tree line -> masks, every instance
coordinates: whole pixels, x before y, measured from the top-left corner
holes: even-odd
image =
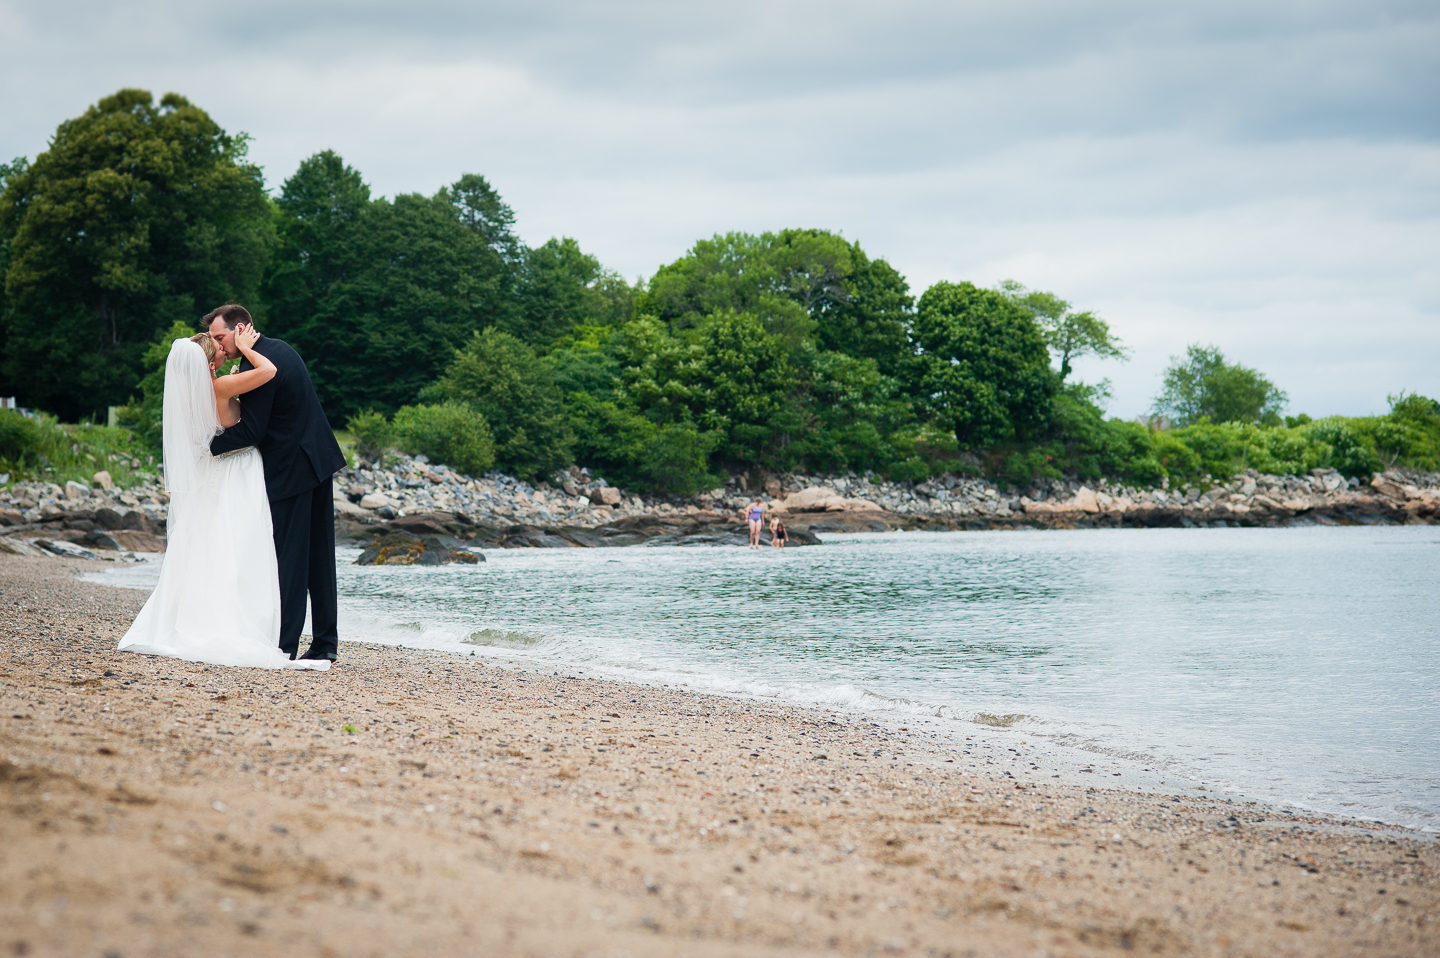
[[[1072,381],[1072,362],[1085,354],[1123,361],[1127,354],[1104,320],[1051,294],[1008,281],[995,289],[942,280],[916,296],[897,269],[839,234],[815,228],[718,235],[701,241],[645,281],[627,282],[567,237],[528,247],[517,237],[514,213],[484,176],[468,173],[430,195],[373,196],[362,175],[331,150],[307,158],[271,195],[242,135],[231,135],[185,98],[124,89],[60,125],[46,152],[0,166],[0,345],[0,391],[69,420],[97,418],[116,405],[141,441],[158,447],[164,352],[209,307],[230,300],[248,305],[263,332],[287,340],[305,357],[327,416],[377,456],[387,446],[428,450],[474,472],[496,467],[532,478],[578,462],[621,484],[681,494],[717,483],[721,472],[871,472],[911,480],[946,471],[982,472],[1022,483],[1038,475],[1114,476],[1136,482],[1223,475],[1261,462],[1298,469],[1330,464],[1354,473],[1395,462],[1433,468],[1440,451],[1440,404],[1400,394],[1389,417],[1283,421],[1284,394],[1258,372],[1230,362],[1214,347],[1194,346],[1167,370],[1154,421],[1140,424],[1104,416],[1105,386]]]

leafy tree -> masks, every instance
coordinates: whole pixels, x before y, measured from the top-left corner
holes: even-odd
[[[919,301],[914,333],[922,351],[913,370],[919,406],[938,423],[952,430],[960,447],[967,450],[1029,436],[1046,424],[1057,385],[1043,338],[1032,316],[1003,293],[982,289],[967,282],[958,284],[942,281],[929,288]]]
[[[567,338],[573,338],[582,326],[609,327],[618,326],[629,320],[635,293],[618,274],[604,270],[594,256],[583,253],[575,239],[552,239],[526,254],[519,282],[519,307],[502,328],[538,349],[545,350]]]
[[[526,478],[550,473],[569,464],[574,437],[567,422],[561,393],[556,384],[554,369],[524,343],[510,335],[492,327],[472,336],[463,349],[457,350],[440,380],[423,392],[423,399],[464,403],[484,417],[494,436],[496,465]]]
[[[787,447],[799,432],[800,422],[791,397],[796,388],[796,377],[783,340],[768,333],[759,321],[750,315],[723,312],[708,319],[702,331],[700,360],[688,370],[695,389],[694,419],[705,429],[719,431],[724,438],[718,450],[724,459],[732,463],[780,468],[790,463]]]
[[[690,423],[670,425],[658,428],[639,452],[639,467],[650,487],[658,491],[679,495],[690,495],[703,489],[714,488],[723,484],[723,478],[709,472],[707,467],[709,456],[723,438],[717,431],[702,432]]]
[[[636,314],[661,319],[670,330],[678,332],[697,328],[705,318],[718,310],[748,311],[758,308],[762,293],[773,292],[778,285],[778,278],[766,255],[773,241],[772,235],[756,236],[743,233],[731,233],[697,242],[685,256],[673,263],[660,267],[637,302]]]
[[[138,378],[147,342],[177,321],[191,322],[207,308],[231,300],[254,304],[272,240],[270,213],[260,170],[246,161],[247,137],[227,134],[209,115],[177,94],[166,94],[157,106],[148,91],[126,89],[104,98],[79,117],[60,124],[48,149],[29,164],[11,165],[0,201],[0,241],[8,247],[1,323],[5,345],[4,376],[29,401],[68,418],[103,413],[106,406],[123,402]]]
[[[433,405],[403,406],[397,412],[391,425],[394,440],[402,452],[425,455],[432,461],[445,464],[465,474],[482,475],[495,463],[495,446],[492,434],[484,418],[473,409],[457,403],[443,403]]]
[[[808,358],[804,371],[809,374],[810,423],[796,449],[809,467],[826,471],[883,470],[896,458],[895,433],[913,422],[911,403],[903,396],[898,381],[880,373],[876,359],[860,358],[837,351],[821,351]]]
[[[883,260],[869,260],[859,245],[819,229],[788,229],[775,234],[732,233],[700,241],[681,259],[660,268],[636,303],[637,314],[656,316],[675,334],[698,331],[707,317],[724,310],[755,315],[769,334],[781,337],[794,357],[804,351],[806,341],[815,339],[822,349],[876,359],[883,371],[893,376],[909,353],[908,330],[912,302],[904,279]]]
[[[1440,468],[1440,402],[1417,394],[1403,392],[1388,397],[1390,413],[1376,422],[1373,431],[1373,442],[1386,468],[1397,464],[1410,468],[1429,470]]]
[[[131,398],[130,402],[120,410],[120,418],[123,424],[133,429],[138,441],[155,455],[160,455],[162,448],[162,419],[165,369],[173,342],[179,339],[187,339],[196,333],[194,328],[183,321],[177,320],[167,329],[161,332],[147,348],[142,358],[142,364],[145,374],[140,382],[140,396]]]
[[[334,422],[367,407],[389,412],[411,401],[442,372],[458,347],[476,330],[505,320],[514,310],[514,271],[522,250],[510,229],[514,217],[482,176],[468,175],[431,197],[411,194],[373,201],[360,175],[329,150],[308,158],[284,185],[278,202],[280,247],[266,285],[271,301],[269,332],[291,342],[306,359],[325,411]]]
[[[624,326],[616,346],[624,401],[650,421],[663,424],[689,422],[704,405],[704,397],[696,382],[704,352],[701,346],[672,336],[662,323],[652,318],[642,318]]]
[[[819,348],[858,358],[874,360],[879,372],[890,377],[898,377],[913,354],[911,346],[914,301],[905,278],[883,259],[870,260],[856,242],[851,249],[852,270],[848,284],[848,300],[826,305],[819,311],[816,341]]]
[[[1071,310],[1071,304],[1052,293],[1028,290],[1013,279],[1001,283],[1001,290],[1034,316],[1049,347],[1060,357],[1059,377],[1063,382],[1072,370],[1071,361],[1086,355],[1123,360],[1129,359],[1129,352],[1111,332],[1108,323],[1088,311],[1076,312]]]
[[[265,282],[269,319],[267,332],[292,340],[306,355],[323,335],[323,325],[334,317],[336,305],[330,301],[354,280],[359,268],[355,247],[361,222],[371,203],[370,190],[358,171],[346,165],[338,154],[327,150],[303,160],[295,173],[283,185],[277,206],[278,248]]]
[[[1154,405],[1155,413],[1169,417],[1179,427],[1196,423],[1203,417],[1214,423],[1240,422],[1281,425],[1280,414],[1287,400],[1287,395],[1256,370],[1227,362],[1219,348],[1190,345],[1183,360],[1174,356],[1164,373],[1163,388]]]

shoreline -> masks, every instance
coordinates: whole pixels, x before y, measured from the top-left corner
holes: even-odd
[[[580,676],[644,688],[837,713],[875,723],[893,732],[903,726],[920,727],[938,737],[935,748],[949,747],[957,754],[971,738],[982,738],[1027,757],[1023,766],[1043,765],[1044,778],[1059,778],[1063,784],[1118,787],[1141,791],[1199,794],[1329,817],[1337,821],[1376,825],[1426,836],[1440,836],[1440,828],[1431,822],[1404,817],[1403,805],[1384,808],[1364,805],[1333,794],[1307,801],[1304,783],[1270,784],[1206,766],[1136,749],[1133,739],[1128,744],[1098,734],[1094,726],[1077,726],[1040,715],[1018,714],[994,715],[973,708],[964,710],[919,698],[892,698],[848,683],[826,686],[806,695],[754,675],[732,674],[720,676],[652,666],[648,669],[563,657],[539,661],[505,643],[436,636],[419,637],[392,631],[386,638],[344,642],[348,646],[445,656],[473,664],[475,655],[486,665],[514,672],[543,674],[554,668]],[[136,565],[85,574],[84,579],[103,586],[148,591],[154,578]],[[358,549],[341,550],[342,565],[356,557]],[[870,537],[854,535],[834,542],[856,541]],[[849,699],[826,693],[857,692]]]
[[[839,532],[1020,530],[1025,529],[1282,527],[1440,524],[1440,473],[1374,473],[1367,485],[1320,468],[1305,476],[1270,476],[1251,470],[1227,482],[1165,491],[1098,482],[1035,480],[1028,493],[991,480],[953,476],[919,483],[874,482],[853,477],[784,475],[766,483],[767,515],[782,517],[795,545],[821,544],[816,534]],[[478,548],[587,548],[635,545],[744,545],[749,536],[741,514],[749,498],[728,487],[687,497],[631,495],[572,469],[536,486],[496,473],[477,479],[417,457],[399,457],[390,468],[347,468],[335,477],[336,538],[367,545],[398,533],[411,538],[388,543],[401,548],[393,563],[472,561],[464,552]],[[168,498],[153,478],[127,491],[112,486],[106,485],[19,483],[0,490],[0,551],[21,552],[37,547],[58,554],[163,550]],[[770,544],[768,525],[760,539]]]
[[[26,954],[248,952],[287,954],[654,954],[966,953],[1091,955],[1133,949],[1155,953],[1432,954],[1440,854],[1433,836],[1179,790],[1158,792],[1024,778],[1030,754],[971,769],[935,750],[927,728],[883,726],[856,714],[510,667],[467,656],[349,643],[337,668],[318,676],[224,668],[118,653],[113,647],[146,594],[77,580],[102,563],[0,556],[0,602],[8,663],[0,667],[0,846],[15,851],[0,858],[0,947]],[[973,733],[997,752],[1008,735]]]

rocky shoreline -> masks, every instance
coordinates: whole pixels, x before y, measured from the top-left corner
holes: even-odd
[[[782,518],[793,546],[819,544],[822,533],[1004,529],[1285,527],[1317,525],[1440,524],[1440,473],[1384,472],[1363,483],[1328,469],[1301,476],[1273,476],[1250,471],[1227,482],[1169,489],[1042,479],[1023,490],[981,478],[950,475],[918,484],[865,477],[788,474],[766,478],[760,490],[733,476],[725,486],[690,497],[642,495],[619,489],[577,467],[535,485],[497,472],[477,479],[418,457],[399,456],[383,467],[362,461],[335,476],[336,537],[385,562],[419,563],[476,561],[476,550],[495,548],[585,548],[631,546],[744,546],[749,539],[743,511],[758,495],[769,516]],[[163,550],[168,498],[156,477],[128,489],[117,489],[102,472],[92,484],[17,483],[0,493],[0,552],[107,558]]]

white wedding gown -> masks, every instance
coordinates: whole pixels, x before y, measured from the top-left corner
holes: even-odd
[[[156,588],[118,646],[120,650],[230,666],[327,670],[330,661],[292,660],[279,649],[280,596],[270,514],[260,454],[252,447],[218,458],[210,456],[209,443],[220,431],[208,363],[200,345],[189,340],[176,340],[167,359],[163,414],[165,483],[170,498],[167,531],[168,543]]]

